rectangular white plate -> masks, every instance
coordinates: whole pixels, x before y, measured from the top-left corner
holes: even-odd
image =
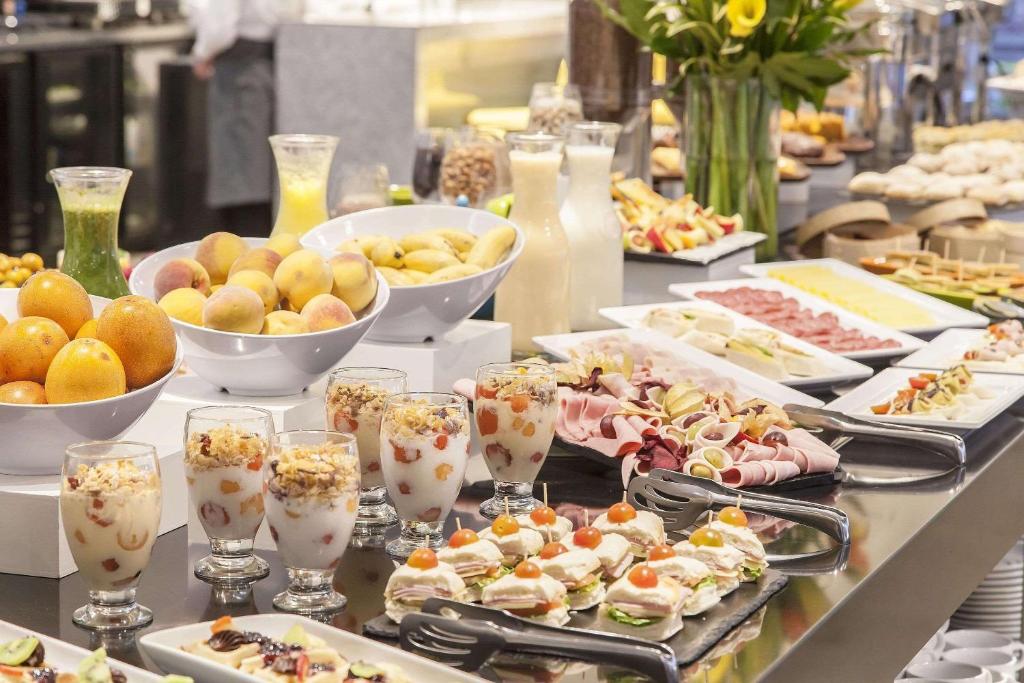
[[[479,683],[483,679],[384,644],[301,616],[281,614],[267,614],[232,617],[238,629],[258,632],[279,640],[293,625],[300,623],[307,632],[322,639],[350,662],[361,660],[371,663],[386,663],[400,666],[411,681],[450,681],[456,683]],[[183,651],[181,646],[207,639],[210,634],[211,621],[148,633],[140,638],[140,645],[161,669],[191,676],[198,683],[250,683],[261,680],[229,667]]]
[[[931,314],[934,320],[931,324],[922,326],[900,327],[902,331],[910,333],[931,334],[940,332],[950,327],[985,327],[990,321],[984,316],[886,279],[837,259],[823,258],[773,263],[741,265],[741,271],[754,277],[768,277],[769,271],[794,267],[811,266],[820,266],[829,268],[839,275],[857,280],[879,291],[914,303]]]
[[[712,371],[718,376],[730,378],[736,382],[738,388],[737,397],[741,400],[760,398],[781,406],[790,403],[813,407],[821,407],[824,402],[799,391],[763,377],[751,371],[665,335],[651,330],[626,328],[534,337],[533,341],[545,351],[560,358],[569,359],[571,350],[583,342],[607,336],[624,335],[632,341],[670,352],[692,365]]]
[[[725,236],[713,243],[675,252],[671,254],[665,254],[666,257],[702,265],[706,265],[723,257],[740,250],[758,244],[767,238],[765,234],[753,232],[742,231]]]
[[[80,663],[92,653],[88,650],[62,641],[21,627],[5,621],[0,621],[0,642],[7,642],[28,636],[35,636],[43,645],[45,652],[45,661],[59,671],[75,673]],[[161,676],[121,662],[108,657],[109,664],[126,675],[129,683],[158,683],[162,680]],[[180,673],[172,668],[171,672]]]
[[[979,428],[1001,413],[1024,395],[1024,376],[985,374],[974,374],[974,383],[987,389],[994,395],[971,419],[948,420],[938,416],[918,415],[899,416],[887,415],[874,415],[869,406],[880,404],[891,399],[899,389],[907,386],[908,380],[924,370],[942,371],[938,368],[926,368],[916,369],[899,367],[886,369],[827,405],[827,409],[844,413],[851,416],[881,422],[938,428],[947,431],[969,431]]]
[[[889,328],[850,312],[824,300],[806,293],[795,287],[771,278],[744,278],[706,282],[673,284],[668,287],[670,294],[689,300],[702,300],[697,298],[697,293],[708,291],[714,292],[743,287],[781,292],[786,296],[795,299],[801,307],[811,310],[814,314],[831,313],[835,315],[842,327],[858,330],[865,335],[886,339],[893,339],[899,343],[898,347],[846,352],[838,355],[856,360],[878,359],[904,355],[923,347],[925,342],[908,334]],[[728,311],[733,310],[715,303],[719,310]]]
[[[1024,375],[1024,355],[1016,357],[1015,362],[981,361],[962,361],[964,353],[981,343],[987,330],[975,329],[958,329],[947,330],[935,338],[923,348],[897,362],[896,366],[916,368],[947,368],[963,362],[972,372]]]
[[[748,329],[771,330],[779,334],[782,342],[814,357],[821,365],[824,371],[822,374],[806,377],[792,375],[785,379],[778,380],[780,384],[793,387],[822,387],[848,381],[867,378],[873,374],[872,369],[862,364],[831,352],[780,331],[753,319],[709,301],[673,302],[605,308],[600,309],[601,315],[613,322],[627,328],[650,329],[643,325],[643,319],[652,309],[695,310],[711,311],[729,316],[734,322],[737,329]]]

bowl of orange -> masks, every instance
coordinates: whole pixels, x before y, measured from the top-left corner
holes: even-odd
[[[74,280],[56,271],[43,271],[32,276],[20,289],[0,289],[0,435],[0,473],[24,475],[59,474],[66,446],[81,441],[116,439],[132,427],[156,400],[167,381],[174,376],[182,360],[181,348],[164,311],[142,297],[128,296],[114,300],[91,296]]]

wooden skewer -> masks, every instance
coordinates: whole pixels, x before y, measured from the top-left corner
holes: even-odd
[[[623,493],[622,499],[622,503],[627,503],[627,493],[625,490]]]
[[[589,521],[589,510],[585,508],[584,509],[584,524],[585,528],[590,526]]]
[[[548,507],[548,487],[546,482],[542,484],[543,492],[543,502],[545,507]]]
[[[944,245],[943,258],[945,260],[949,260],[950,245],[950,241],[947,240]]]
[[[962,283],[963,279],[963,259],[958,259],[958,274],[957,278],[958,282]]]
[[[506,516],[510,516],[509,507],[509,503],[507,495],[504,499],[505,507],[505,514]]]
[[[979,253],[977,259],[980,263],[984,263],[985,261],[986,250],[986,246],[982,245],[980,248]]]
[[[457,530],[461,531],[462,530],[462,526],[461,521],[457,516],[456,518]]]
[[[737,503],[736,505],[737,509],[741,509],[742,501],[742,494],[738,494],[737,499]]]

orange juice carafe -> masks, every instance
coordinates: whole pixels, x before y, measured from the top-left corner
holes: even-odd
[[[495,320],[512,324],[512,348],[514,352],[533,353],[537,349],[532,340],[533,336],[566,333],[570,331],[569,318],[569,244],[560,220],[557,193],[557,179],[562,160],[563,137],[541,133],[508,134],[509,156],[515,198],[509,219],[523,231],[525,238],[524,250],[496,291]]]
[[[288,233],[300,236],[329,219],[327,204],[327,190],[331,164],[339,140],[335,136],[298,134],[294,135],[276,135],[269,138],[277,166],[279,185],[279,202],[277,216],[271,235]]]

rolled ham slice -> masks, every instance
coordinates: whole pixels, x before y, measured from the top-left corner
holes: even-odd
[[[739,434],[740,426],[738,423],[730,422],[724,422],[716,424],[709,424],[702,427],[697,433],[695,443],[697,447],[702,447],[715,446],[723,448],[727,445]]]

